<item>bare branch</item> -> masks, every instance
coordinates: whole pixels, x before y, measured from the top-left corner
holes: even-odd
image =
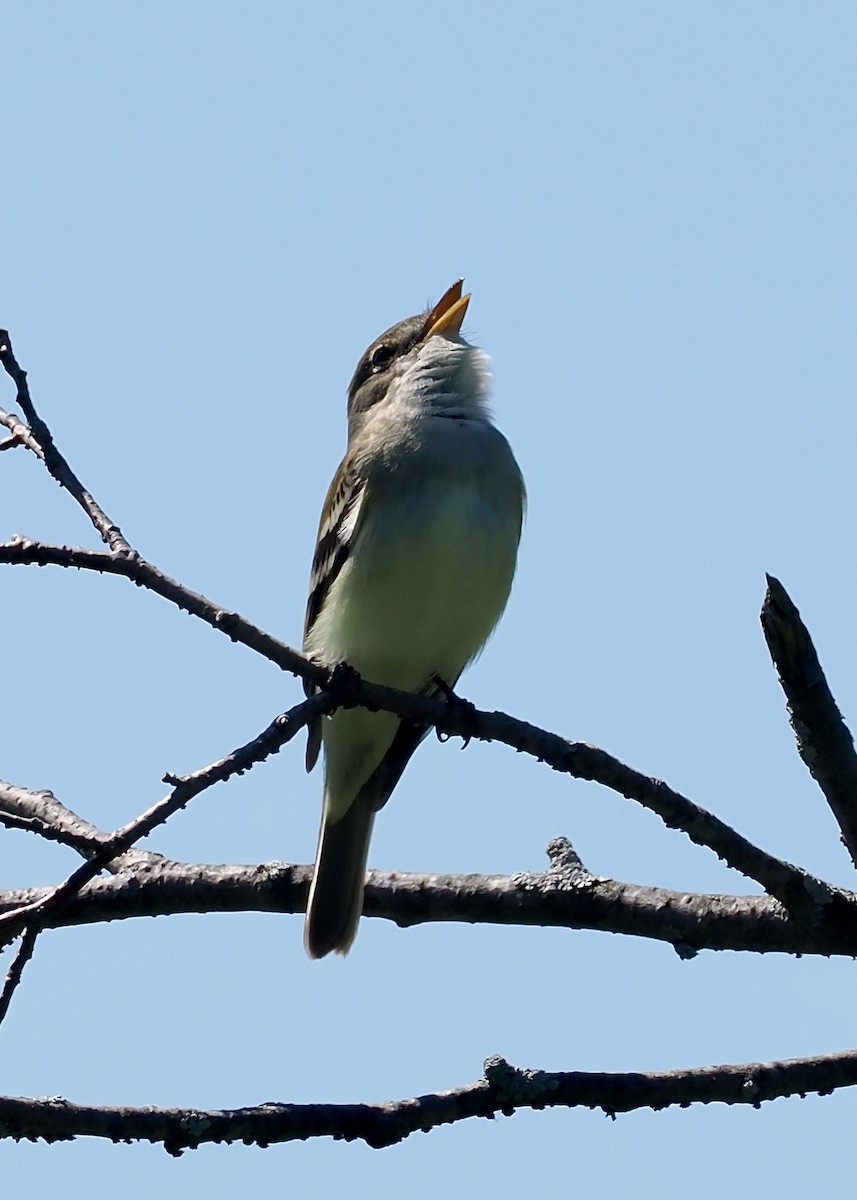
[[[221,606],[166,575],[138,555],[132,558],[116,555],[105,551],[43,543],[19,536],[0,544],[0,564],[23,565],[52,565],[120,576],[158,595],[237,642],[258,653],[285,671],[322,687],[330,680],[330,668],[317,663],[262,630],[238,614]]]
[[[800,756],[821,789],[841,830],[841,839],[849,853],[853,864],[857,867],[857,761],[852,736],[841,715],[828,685],[809,633],[801,619],[798,610],[779,581],[768,574],[768,587],[761,613],[761,622],[768,647],[787,700],[789,713]]]
[[[21,444],[43,459],[44,457],[41,447],[32,435],[28,427],[13,413],[9,413],[0,407],[0,423],[11,431],[11,436],[5,439],[0,445],[0,450],[9,450]]]
[[[45,916],[60,909],[117,856],[126,854],[137,840],[146,836],[202,791],[216,783],[241,773],[274,753],[316,717],[332,710],[334,703],[330,695],[322,693],[305,701],[279,717],[260,735],[225,758],[191,775],[183,777],[168,776],[164,779],[175,787],[171,795],[113,834],[94,851],[89,859],[62,883],[36,899],[29,900],[0,916],[0,947],[23,933],[22,946],[13,966],[14,975],[0,1020],[5,1016],[11,996],[20,981],[21,972],[32,953],[32,945],[38,932],[45,927]]]
[[[32,956],[39,931],[35,929],[26,929],[23,934],[17,951],[6,977],[0,998],[0,1024],[4,1020],[9,1008],[13,996],[20,982],[23,970],[26,964]]]
[[[665,1072],[635,1073],[555,1072],[516,1069],[497,1055],[485,1061],[483,1078],[460,1088],[382,1104],[309,1104],[271,1103],[234,1110],[165,1109],[78,1105],[59,1098],[46,1100],[0,1097],[0,1136],[57,1141],[89,1136],[118,1141],[138,1140],[161,1144],[173,1156],[206,1143],[238,1142],[261,1146],[320,1137],[351,1141],[360,1140],[374,1148],[388,1147],[419,1131],[423,1132],[474,1117],[491,1118],[524,1109],[587,1107],[614,1115],[643,1108],[655,1109],[716,1101],[758,1107],[766,1100],[815,1092],[822,1094],[857,1083],[857,1052],[764,1063],[752,1063]]]
[[[188,776],[166,776],[165,781],[173,785],[172,793],[128,824],[113,833],[89,859],[62,883],[39,898],[7,912],[0,919],[0,944],[6,944],[27,928],[44,928],[46,914],[53,912],[65,904],[116,857],[127,852],[136,841],[148,835],[202,791],[248,769],[277,751],[311,721],[334,707],[330,697],[323,693],[304,701],[280,716],[259,736],[222,759]]]
[[[74,474],[65,458],[55,446],[49,429],[37,413],[30,396],[26,373],[19,365],[14,355],[8,332],[0,329],[0,363],[16,385],[18,402],[30,428],[29,432],[38,446],[33,446],[30,439],[22,438],[27,446],[42,457],[50,474],[76,501],[84,510],[104,542],[116,553],[130,555],[135,553],[122,535],[120,530],[107,516]]]
[[[110,836],[79,816],[60,802],[50,791],[32,791],[0,780],[0,824],[34,833],[49,841],[54,841],[72,848],[84,858],[90,858],[108,842]],[[133,863],[162,857],[135,849],[107,864],[108,870],[117,871]]]
[[[687,893],[625,883],[558,865],[544,872],[518,873],[512,876],[440,875],[370,871],[367,879],[363,917],[389,920],[402,927],[441,922],[594,930],[663,941],[687,959],[703,949],[832,956],[857,956],[857,928],[851,904],[837,901],[825,907],[823,921],[813,928],[790,918],[779,903],[769,897]],[[153,856],[152,861],[135,865],[114,876],[93,880],[60,908],[42,914],[44,928],[59,928],[143,917],[224,912],[304,913],[312,871],[311,866],[274,863],[241,866],[176,863]],[[40,904],[52,892],[48,887],[0,891],[0,916]]]

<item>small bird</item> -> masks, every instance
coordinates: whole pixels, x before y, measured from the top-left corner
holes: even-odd
[[[419,694],[448,697],[464,668],[478,656],[505,608],[513,580],[525,506],[523,478],[506,438],[492,425],[489,404],[491,378],[488,355],[463,339],[460,329],[470,299],[458,279],[432,309],[394,325],[371,344],[359,362],[348,391],[348,446],[328,491],[320,521],[311,576],[304,637],[304,652],[328,664],[346,663],[367,680]],[[310,958],[349,952],[361,914],[369,842],[375,814],[386,802],[428,727],[390,714],[346,707],[316,722],[309,732],[306,769],[311,771],[324,747],[324,800],[314,873],[307,909],[304,940]]]

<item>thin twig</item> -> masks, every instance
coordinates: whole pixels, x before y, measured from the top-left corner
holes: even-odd
[[[86,490],[54,443],[49,428],[36,411],[30,396],[26,373],[17,362],[7,330],[0,330],[0,363],[15,384],[17,391],[17,399],[50,474],[76,501],[84,510],[104,542],[117,554],[132,555],[136,553],[124,538],[120,530],[103,511],[90,493]],[[40,452],[27,441],[27,445],[36,453]]]
[[[246,770],[276,752],[312,720],[332,710],[331,696],[321,693],[302,702],[280,716],[260,735],[222,759],[190,775],[164,778],[173,785],[172,793],[110,836],[97,852],[62,883],[40,898],[4,914],[0,919],[0,945],[7,944],[25,928],[44,927],[46,914],[54,912],[74,896],[113,859],[129,850],[134,843],[149,834],[197,795],[208,788]]]
[[[146,836],[202,791],[248,769],[277,751],[311,721],[331,711],[334,705],[330,694],[321,693],[304,701],[276,719],[262,734],[224,758],[190,775],[182,777],[164,777],[174,786],[171,795],[113,834],[73,873],[61,884],[0,916],[0,946],[6,945],[17,936],[22,935],[22,947],[13,964],[14,975],[0,1020],[4,1017],[25,965],[32,953],[32,943],[46,923],[46,917],[64,907],[103,869],[119,856],[126,855],[136,841]],[[22,951],[27,945],[29,949],[25,955]]]
[[[0,423],[11,431],[11,436],[0,443],[0,450],[7,450],[19,445],[25,446],[40,458],[44,459],[42,448],[33,436],[30,430],[20,419],[16,414],[7,412],[0,407]]]
[[[161,597],[239,643],[255,651],[282,669],[323,688],[330,678],[330,669],[313,661],[257,627],[237,613],[221,606],[166,575],[138,555],[132,558],[115,555],[105,551],[51,544],[17,536],[5,543],[0,543],[0,563],[12,565],[48,565],[87,570],[123,577]]]
[[[3,989],[0,995],[0,1024],[4,1020],[9,1008],[13,996],[20,982],[24,967],[32,956],[39,930],[31,928],[23,932],[19,946],[5,979]]]
[[[116,1142],[136,1140],[162,1144],[173,1156],[206,1143],[240,1143],[261,1146],[322,1137],[363,1142],[374,1148],[390,1147],[413,1134],[475,1117],[491,1118],[524,1109],[587,1107],[613,1115],[632,1111],[717,1102],[756,1106],[773,1099],[816,1092],[822,1095],[857,1083],[857,1051],[764,1063],[751,1063],[651,1073],[556,1072],[515,1068],[497,1055],[485,1061],[483,1077],[470,1085],[407,1099],[373,1104],[270,1103],[233,1110],[166,1109],[78,1105],[57,1097],[47,1100],[0,1096],[0,1136],[56,1141],[91,1135]]]
[[[828,685],[810,635],[797,609],[782,584],[772,576],[767,576],[768,586],[761,613],[761,621],[766,641],[786,698],[800,756],[821,789],[841,830],[841,839],[849,853],[853,864],[857,867],[857,759],[852,736],[841,715]]]
[[[85,820],[64,805],[49,790],[34,791],[0,780],[0,825],[28,831],[48,840],[68,846],[87,859],[98,853],[109,840],[110,835]],[[155,859],[161,860],[161,856],[141,851],[131,851],[107,865],[110,870],[121,870],[133,863]]]

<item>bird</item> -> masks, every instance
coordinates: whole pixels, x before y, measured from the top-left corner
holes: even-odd
[[[360,359],[348,389],[346,453],[331,482],[321,514],[311,573],[303,649],[312,659],[333,666],[343,663],[366,680],[422,695],[451,698],[462,671],[479,655],[505,608],[512,587],[526,503],[523,476],[505,436],[494,426],[490,409],[491,375],[488,354],[465,340],[460,331],[470,299],[459,278],[429,310],[395,324],[371,343]],[[347,954],[355,937],[362,909],[369,843],[375,815],[385,804],[429,727],[387,712],[349,706],[317,719],[309,728],[305,766],[311,771],[324,748],[323,810],[304,930],[304,945],[310,958]]]

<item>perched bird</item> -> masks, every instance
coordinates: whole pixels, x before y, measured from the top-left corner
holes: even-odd
[[[359,362],[348,391],[348,446],[330,486],[319,525],[306,616],[304,650],[327,664],[346,662],[368,681],[426,695],[448,694],[465,667],[479,654],[505,607],[513,579],[525,503],[523,478],[507,441],[491,422],[489,409],[490,375],[488,355],[464,340],[459,332],[470,299],[458,280],[431,310],[397,323],[372,343]],[[311,770],[324,746],[324,801],[316,859],[305,924],[305,947],[311,958],[349,951],[361,913],[369,841],[375,814],[386,802],[427,728],[389,713],[358,708],[339,709],[310,728],[306,769]]]

